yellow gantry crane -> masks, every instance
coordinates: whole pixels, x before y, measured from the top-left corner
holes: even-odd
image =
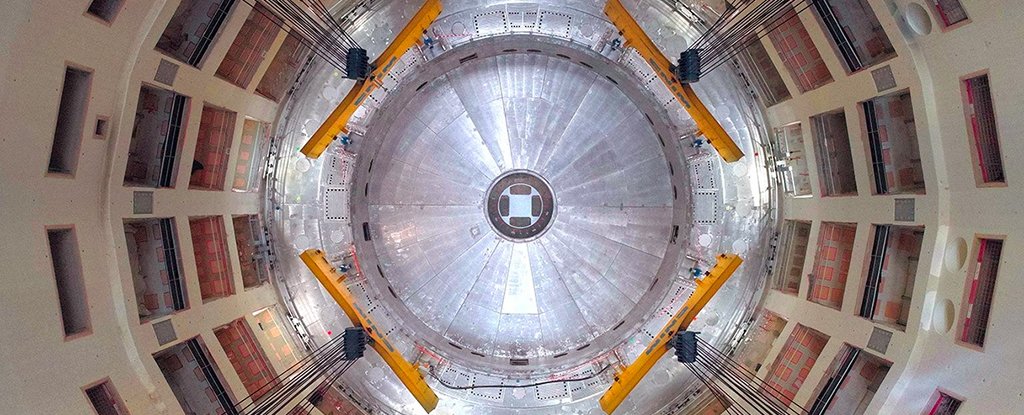
[[[645,59],[672,94],[694,119],[701,133],[728,163],[736,161],[745,155],[699,99],[689,84],[680,82],[673,74],[671,63],[651,40],[618,0],[608,0],[604,11],[626,41],[626,46],[632,47]],[[421,42],[421,35],[441,13],[441,0],[426,0],[424,4],[392,42],[373,63],[373,69],[367,79],[358,81],[338,106],[303,146],[301,152],[310,158],[318,158],[338,135],[347,132],[347,124],[356,110],[376,88],[381,87],[381,81],[408,49]],[[702,280],[698,280],[696,290],[644,351],[634,362],[616,374],[614,382],[600,400],[600,407],[610,415],[623,401],[655,364],[669,349],[669,343],[678,332],[683,331],[743,261],[739,256],[732,254],[721,254],[716,265]],[[312,249],[304,252],[299,256],[353,323],[366,330],[372,346],[427,413],[436,408],[439,399],[417,368],[405,359],[377,329],[375,325],[357,304],[354,297],[344,284],[345,275],[338,273],[320,250]]]
[[[606,414],[612,414],[656,363],[670,348],[670,342],[676,334],[687,329],[689,325],[703,308],[741,264],[743,260],[736,254],[722,254],[717,257],[717,263],[703,279],[696,281],[697,286],[695,290],[682,306],[663,328],[658,335],[632,364],[617,372],[613,383],[600,400],[600,405]]]
[[[438,397],[426,382],[423,376],[416,367],[406,360],[383,335],[369,317],[357,304],[355,298],[347,288],[343,282],[346,276],[337,272],[334,266],[329,263],[321,250],[311,249],[301,253],[300,258],[313,273],[331,296],[339,305],[355,326],[362,327],[367,333],[369,344],[382,358],[428,414],[435,409],[438,403]]]
[[[686,110],[694,120],[700,132],[718,152],[724,160],[731,163],[737,161],[743,157],[743,152],[701,101],[689,84],[680,82],[673,73],[671,61],[665,56],[623,6],[619,0],[608,0],[604,9],[605,13],[611,21],[619,30],[626,43],[623,47],[632,47],[644,58],[675,98]]]
[[[423,5],[402,30],[381,54],[372,64],[373,68],[367,79],[357,81],[347,95],[310,138],[300,151],[308,157],[313,158],[319,158],[333,140],[340,134],[348,132],[347,125],[352,116],[372,92],[381,85],[381,81],[408,50],[413,46],[422,42],[422,35],[440,14],[442,9],[441,0],[426,0]]]

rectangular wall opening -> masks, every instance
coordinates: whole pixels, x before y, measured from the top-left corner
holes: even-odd
[[[748,39],[749,46],[738,57],[747,69],[748,81],[753,84],[758,95],[767,108],[792,98],[785,83],[767,51],[760,39]]]
[[[260,286],[269,281],[270,275],[270,258],[271,252],[262,223],[257,215],[237,215],[232,218],[234,233],[241,269],[243,287],[247,289]]]
[[[920,260],[919,256],[924,237],[924,228],[892,225],[873,225],[873,239],[860,308],[859,316],[904,330],[907,326],[917,270]]]
[[[259,190],[261,173],[269,151],[271,124],[246,117],[243,122],[241,141],[239,148],[239,153],[236,161],[232,185],[232,190],[238,192],[254,192]]]
[[[127,219],[123,222],[128,255],[140,321],[147,322],[188,308],[188,300],[184,280],[182,276],[180,251],[174,218],[154,218],[150,219]]]
[[[961,342],[979,347],[983,347],[986,338],[992,304],[1003,244],[1001,239],[978,238],[975,243],[974,251],[976,256],[969,269],[961,315],[961,332],[958,337]]]
[[[765,379],[765,384],[772,388],[766,388],[765,393],[772,394],[785,401],[792,401],[803,384],[829,339],[827,335],[805,326],[797,324],[776,358]]]
[[[205,216],[201,217],[189,217],[189,223],[200,286],[201,297],[204,303],[229,296],[235,293],[232,273],[229,258],[225,224],[222,216]]]
[[[94,128],[94,139],[106,139],[108,135],[109,131],[109,117],[103,116],[98,116]]]
[[[822,195],[823,197],[857,195],[857,187],[849,137],[844,109],[834,111],[813,116],[811,118]]]
[[[973,144],[972,156],[976,180],[979,185],[990,184],[1005,184],[1005,178],[989,78],[988,74],[984,74],[964,79],[962,84],[965,110],[969,135]]]
[[[868,153],[871,161],[872,187],[873,194],[925,193],[925,184],[910,93],[905,91],[872,99],[861,103],[861,110],[864,121]]]
[[[823,222],[820,227],[818,240],[812,272],[809,276],[810,285],[807,299],[812,302],[823,305],[841,311],[857,228],[856,224],[850,223]]]
[[[80,255],[80,250],[75,231],[73,227],[55,227],[46,229],[51,263],[55,279],[64,337],[75,337],[89,334],[91,330],[91,324]]]
[[[301,38],[293,34],[289,34],[284,41],[256,88],[256,93],[275,102],[280,102],[291,88],[300,69],[305,62],[309,49],[302,44]]]
[[[895,50],[873,10],[867,0],[820,0],[813,2],[813,8],[826,33],[840,57],[847,71],[853,73],[897,56]]]
[[[799,197],[811,196],[812,192],[808,164],[805,152],[804,138],[800,122],[774,129],[777,158],[777,168],[782,178],[785,193],[790,196]]]
[[[757,321],[749,333],[745,345],[737,358],[738,362],[754,373],[758,372],[771,350],[777,339],[779,338],[787,323],[786,319],[772,312],[765,310],[761,314]]]
[[[292,345],[293,343],[288,336],[288,332],[282,328],[287,320],[276,307],[269,307],[252,313],[257,325],[256,335],[261,337],[262,344],[266,347],[265,351],[268,358],[286,368],[298,361]]]
[[[928,406],[927,415],[955,415],[964,401],[941,391],[936,391],[929,407]]]
[[[92,408],[97,415],[129,415],[123,403],[119,397],[112,383],[108,379],[84,388],[83,389],[84,393],[89,401]]]
[[[160,188],[173,188],[177,177],[178,159],[182,148],[185,126],[187,122],[189,106],[189,98],[171,91],[146,85],[142,85],[140,93],[132,133],[125,174],[124,185]]]
[[[770,40],[777,51],[781,60],[801,93],[808,92],[833,81],[832,75],[821,57],[819,52],[810,37],[803,23],[792,7],[788,7],[782,20],[782,24],[768,34]]]
[[[269,393],[277,389],[277,386],[269,386],[276,376],[262,348],[254,336],[253,332],[244,318],[240,318],[224,326],[214,329],[214,333],[249,395],[245,400],[244,404],[259,400]]]
[[[68,66],[65,71],[56,121],[56,125],[48,163],[48,172],[53,173],[73,175],[77,166],[84,129],[86,114],[90,96],[92,73],[86,70],[76,68]]]
[[[228,16],[235,0],[183,0],[176,10],[157,43],[156,49],[193,67],[199,68]]]
[[[843,348],[831,364],[817,389],[816,397],[810,407],[810,414],[818,415],[827,413],[832,414],[841,414],[860,415],[865,413],[868,406],[891,368],[891,363],[847,344]]]
[[[940,22],[945,28],[949,28],[955,26],[967,23],[969,18],[965,10],[962,5],[960,0],[930,0],[928,1],[933,7],[933,9],[936,13]]]
[[[224,189],[225,181],[232,143],[236,118],[236,113],[215,107],[204,105],[202,112],[198,133],[196,148],[192,165],[189,187],[190,189],[219,191]]]
[[[792,220],[786,220],[779,242],[779,255],[777,255],[777,264],[774,270],[772,288],[793,295],[798,294],[809,243],[811,228],[811,222]]]
[[[153,356],[165,379],[184,412],[188,414],[237,414],[233,404],[234,400],[223,379],[220,371],[200,337],[195,337],[156,353]]]
[[[123,0],[92,0],[88,9],[87,8],[87,13],[98,18],[104,22],[111,23],[119,12],[123,3]]]
[[[244,23],[216,72],[217,76],[241,88],[247,88],[252,80],[279,32],[282,22],[261,4],[257,3]]]

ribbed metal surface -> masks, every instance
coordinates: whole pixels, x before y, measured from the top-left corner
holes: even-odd
[[[637,356],[694,288],[689,266],[707,267],[719,252],[736,252],[748,259],[691,326],[723,350],[732,350],[744,328],[760,288],[773,220],[774,191],[756,157],[725,165],[709,146],[697,147],[690,141],[694,123],[636,54],[613,47],[616,30],[604,19],[601,0],[572,0],[505,3],[491,0],[444,0],[445,11],[428,32],[436,47],[408,52],[352,120],[353,142],[344,153],[336,144],[319,160],[310,160],[291,150],[302,144],[352,85],[325,65],[314,65],[300,79],[277,133],[282,139],[271,176],[266,216],[274,241],[278,287],[304,341],[311,345],[322,344],[351,324],[296,257],[299,251],[314,247],[324,249],[336,264],[348,263],[345,254],[356,251],[363,269],[347,282],[360,304],[406,359],[434,367],[438,377],[453,385],[520,384],[593,375],[609,364],[627,363]],[[429,213],[434,207],[421,202],[442,193],[414,186],[407,176],[386,184],[381,176],[392,162],[376,148],[396,150],[392,142],[381,143],[388,131],[405,127],[404,94],[437,88],[447,100],[421,112],[419,121],[427,126],[421,156],[439,169],[453,162],[449,152],[437,150],[445,136],[433,128],[457,128],[487,134],[470,116],[503,117],[510,156],[518,154],[514,146],[520,134],[547,134],[583,115],[561,113],[560,105],[575,98],[568,82],[552,101],[507,98],[502,100],[537,106],[523,114],[542,114],[548,120],[520,130],[518,110],[504,104],[486,109],[466,103],[449,79],[448,86],[423,82],[485,61],[509,48],[532,49],[539,41],[545,60],[564,61],[557,54],[563,52],[580,71],[594,65],[598,77],[610,76],[652,120],[665,145],[662,156],[674,163],[666,196],[676,196],[671,225],[679,227],[677,236],[671,229],[662,243],[674,238],[677,245],[666,250],[655,286],[646,291],[632,313],[580,349],[547,356],[553,349],[532,348],[539,357],[529,357],[527,365],[449,344],[446,337],[424,321],[443,321],[458,308],[431,304],[434,314],[415,313],[386,285],[395,273],[376,266],[391,258],[376,257],[377,245],[389,238],[377,224],[387,221],[403,232],[426,223],[412,223],[407,217],[417,203],[424,204],[418,217],[458,222],[469,216],[479,218],[480,229],[449,229],[434,223],[419,243],[406,243],[399,252],[427,250],[417,256],[432,263],[404,263],[411,271],[429,274],[425,289],[450,282],[452,274],[492,272],[489,264],[435,264],[437,255],[453,249],[446,238],[472,238],[474,251],[491,247],[471,234],[490,230],[480,206],[488,178],[478,179],[476,188],[415,169],[406,170],[432,186],[462,186],[460,193],[444,193],[448,204],[467,204],[443,216]],[[429,379],[442,399],[438,409],[446,413],[514,414],[593,413],[612,376],[610,371],[584,382],[547,384],[530,388],[450,390]],[[749,105],[750,95],[731,71],[718,70],[696,85],[698,93],[748,155],[765,151],[752,144],[762,140],[756,108]],[[406,414],[422,412],[376,354],[368,353],[339,383],[375,413]],[[700,385],[682,365],[664,358],[619,411],[623,413],[679,413]],[[642,251],[644,219],[623,219],[641,210],[623,207],[621,216],[607,215],[602,223],[583,211],[606,207],[575,207],[579,220],[564,222],[566,200],[573,193],[560,190],[562,174],[544,172],[559,200],[557,222],[566,229],[549,228],[546,238],[564,232],[580,238],[581,228],[597,229],[612,242]],[[375,57],[420,3],[379,0],[357,19],[353,34]],[[659,0],[626,4],[664,51],[681,51],[697,32]],[[629,260],[585,239],[582,248],[568,249],[581,275],[631,277],[651,263]],[[351,189],[352,222],[325,218],[325,191],[335,185]],[[634,151],[633,131],[623,127],[620,142],[592,136],[565,151],[602,151],[611,142],[609,151],[623,157]],[[474,167],[502,171],[497,160],[505,160],[499,142],[481,140],[465,150],[487,155],[494,162]],[[582,204],[616,195],[606,184],[617,179],[609,176],[577,192]],[[482,299],[501,311],[508,288],[503,283]],[[334,163],[355,156],[355,176],[340,180]],[[579,331],[573,323],[546,322],[563,330],[546,338]],[[511,259],[514,253],[495,242],[491,257]],[[392,219],[371,219],[367,198],[375,204],[375,217],[388,210]],[[604,123],[609,115],[595,110],[590,121]],[[535,294],[550,289],[540,285],[531,264]],[[642,176],[621,186],[646,185]],[[471,319],[464,324],[496,324],[489,320]],[[536,297],[538,311],[544,310],[543,293]],[[486,85],[470,84],[472,95]],[[544,79],[523,84],[550,82],[546,70]],[[449,169],[474,172],[458,165]],[[444,273],[426,270],[444,266]],[[489,350],[501,352],[493,342]],[[603,140],[591,146],[586,140]],[[605,160],[599,155],[585,160]]]
[[[532,357],[552,355],[580,347],[622,320],[652,283],[670,240],[673,193],[667,163],[655,133],[642,112],[613,83],[589,69],[563,58],[522,52],[469,61],[418,91],[391,125],[376,159],[389,159],[386,165],[375,167],[371,180],[370,219],[382,237],[373,241],[385,277],[400,301],[429,327],[460,346],[489,356]],[[499,236],[488,223],[483,209],[484,193],[501,172],[524,168],[549,180],[559,206],[550,230],[534,241],[516,243]]]

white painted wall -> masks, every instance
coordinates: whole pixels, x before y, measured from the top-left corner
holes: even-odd
[[[945,32],[931,14],[934,28],[928,35],[905,39],[891,10],[902,11],[910,0],[870,0],[897,50],[899,57],[848,77],[815,18],[806,12],[801,17],[836,80],[816,90],[800,95],[785,70],[780,70],[795,98],[768,110],[773,125],[803,122],[814,193],[820,195],[808,117],[837,108],[846,108],[860,195],[856,197],[788,199],[785,218],[812,220],[812,244],[822,220],[858,223],[858,238],[842,311],[806,302],[806,280],[798,297],[772,292],[766,306],[789,320],[782,339],[800,322],[832,337],[796,400],[806,403],[843,342],[864,348],[874,323],[855,316],[873,223],[892,223],[893,196],[870,196],[869,166],[856,103],[877,95],[869,70],[891,64],[899,88],[912,93],[928,194],[916,196],[917,218],[911,225],[927,226],[907,332],[896,332],[885,358],[894,365],[867,413],[910,414],[923,412],[937,387],[966,398],[961,413],[1011,414],[1024,405],[1020,383],[1024,368],[1018,361],[1024,346],[1016,339],[1024,306],[1014,300],[1024,293],[1024,281],[1016,276],[1024,261],[1016,252],[1024,227],[1021,217],[1024,164],[1013,163],[1024,148],[1022,57],[1020,45],[1024,35],[1024,5],[1015,0],[963,0],[973,22]],[[81,387],[108,376],[133,414],[181,413],[151,356],[160,349],[149,324],[139,324],[121,224],[131,213],[132,190],[121,185],[139,86],[151,80],[162,55],[152,49],[179,1],[128,0],[111,26],[83,15],[89,0],[9,1],[0,17],[0,150],[0,312],[0,381],[5,387],[0,406],[11,413],[90,413]],[[176,217],[191,308],[171,317],[180,340],[202,334],[235,395],[243,391],[211,329],[277,301],[267,286],[205,304],[201,303],[186,218],[195,215],[256,213],[257,195],[187,190],[188,169],[182,169],[176,189],[156,190],[154,216]],[[932,325],[932,301],[951,300],[959,308],[967,272],[943,267],[945,247],[956,238],[971,240],[975,234],[1007,235],[987,345],[983,351],[957,345],[952,334]],[[276,104],[252,94],[258,80],[246,91],[212,76],[249,10],[241,3],[230,17],[201,70],[182,65],[173,89],[192,98],[181,163],[186,167],[194,154],[199,115],[204,101],[237,112],[236,151],[243,116],[272,121]],[[97,141],[84,132],[77,172],[72,178],[45,175],[65,61],[94,70],[85,130],[90,131],[97,116],[110,116],[110,138]],[[958,78],[983,69],[990,71],[1009,186],[979,189],[975,185]],[[80,245],[93,333],[68,342],[63,339],[44,227],[59,224],[75,224]],[[242,287],[233,239],[228,239],[238,287]],[[777,341],[765,360],[765,372],[785,341]],[[809,272],[814,256],[811,246],[804,270]]]
[[[804,199],[786,199],[784,213],[787,219],[813,220],[812,241],[816,240],[821,221],[857,222],[858,234],[842,310],[838,311],[806,301],[807,282],[805,277],[799,298],[771,291],[766,307],[790,320],[783,339],[797,322],[831,335],[831,340],[798,395],[797,403],[812,402],[815,389],[843,342],[865,348],[873,326],[886,327],[856,316],[871,242],[868,237],[873,223],[893,223],[893,198],[916,198],[916,222],[900,223],[927,227],[914,289],[910,323],[905,332],[895,331],[889,350],[882,356],[894,365],[866,414],[915,414],[924,412],[937,388],[966,399],[959,413],[1017,414],[1024,405],[1019,379],[1024,378],[1024,365],[1017,363],[1024,347],[1017,339],[1023,307],[1015,300],[1024,290],[1024,283],[1016,274],[1024,265],[1024,258],[1017,254],[1017,241],[1024,236],[1024,221],[1020,220],[1024,166],[1014,161],[1024,148],[1020,138],[1024,124],[1020,105],[1024,91],[1020,43],[1024,36],[1024,4],[1013,0],[962,0],[972,22],[945,32],[931,9],[931,34],[904,36],[900,31],[905,7],[914,2],[929,8],[924,0],[869,0],[899,54],[896,58],[847,77],[821,26],[810,12],[800,15],[836,81],[806,94],[798,94],[786,72],[782,73],[795,97],[768,110],[773,126],[799,121],[807,126],[811,115],[839,107],[846,109],[859,196],[821,199],[815,154],[809,127],[806,142],[815,197]],[[926,195],[871,196],[870,165],[857,104],[871,97],[909,88],[912,96],[927,190]],[[986,345],[983,352],[955,343],[956,327],[948,333],[932,324],[933,303],[951,300],[959,316],[967,271],[948,269],[942,265],[947,245],[957,238],[965,238],[970,246],[976,234],[1006,235]],[[975,182],[959,81],[960,77],[982,70],[989,70],[1007,180],[1007,187],[978,188]],[[898,87],[878,93],[869,71],[890,64]],[[804,275],[810,272],[813,261],[813,245],[805,263]],[[783,342],[779,342],[764,362],[770,366]]]
[[[6,388],[0,399],[2,413],[92,414],[82,387],[108,376],[132,414],[174,414],[182,412],[151,355],[159,349],[150,323],[139,324],[121,219],[132,216],[132,189],[122,185],[128,146],[140,86],[144,82],[156,84],[152,79],[163,55],[153,49],[179,1],[127,0],[111,26],[84,14],[90,0],[35,0],[6,2],[0,20],[0,94],[4,101],[0,115],[0,284],[0,383]],[[243,115],[272,122],[277,104],[254,95],[255,81],[247,92],[213,76],[216,69],[251,8],[238,1],[200,71],[182,64],[173,89],[192,98],[177,188],[156,190],[154,217],[175,216],[191,308],[171,317],[180,341],[201,334],[236,397],[247,395],[211,329],[278,302],[271,286],[243,291],[229,215],[258,212],[258,195],[188,190],[189,171],[203,102],[238,112],[231,165],[237,153]],[[61,329],[59,308],[44,226],[71,223],[77,229],[93,334],[65,342]],[[77,171],[73,178],[45,175],[55,124],[65,61],[93,69],[91,101],[88,106]],[[204,304],[200,299],[187,216],[225,215],[237,295]],[[94,140],[92,132],[97,115],[110,116],[108,139]],[[257,76],[258,81],[284,36],[279,37]]]

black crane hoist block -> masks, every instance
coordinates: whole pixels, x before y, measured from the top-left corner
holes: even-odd
[[[681,53],[677,64],[673,69],[674,74],[679,81],[683,83],[690,83],[697,82],[701,76],[701,60],[699,55],[700,49],[689,49]]]
[[[676,334],[674,343],[676,358],[683,363],[693,363],[696,361],[697,353],[697,332],[685,331]]]
[[[344,360],[355,360],[364,356],[367,343],[367,335],[365,331],[362,327],[349,327],[344,330],[343,337]]]
[[[350,48],[346,55],[346,78],[360,80],[366,79],[369,76],[370,66],[366,49],[356,48]]]

